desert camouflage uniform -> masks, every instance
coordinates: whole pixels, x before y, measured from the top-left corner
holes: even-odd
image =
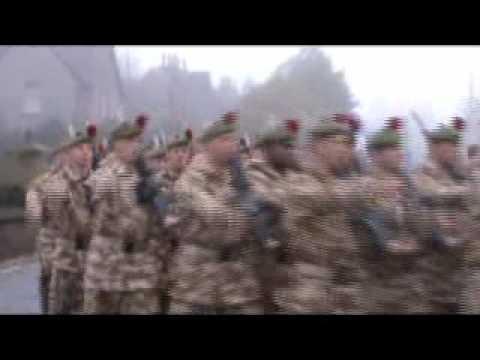
[[[85,312],[97,314],[147,314],[159,312],[158,290],[166,280],[160,277],[163,266],[161,253],[165,251],[161,238],[160,229],[152,212],[137,204],[135,188],[140,179],[135,169],[127,166],[117,159],[113,152],[104,161],[102,167],[95,172],[89,184],[91,188],[94,211],[92,240],[87,253],[85,277]]]
[[[471,191],[470,203],[471,207],[471,213],[473,222],[471,230],[468,237],[468,242],[466,243],[465,256],[465,287],[463,291],[463,310],[465,313],[480,314],[480,226],[478,221],[480,216],[480,161],[476,159],[470,162],[469,176]]]
[[[287,313],[339,313],[362,313],[365,308],[361,286],[365,278],[365,273],[361,262],[360,245],[353,233],[348,210],[356,208],[357,203],[361,203],[366,192],[366,187],[361,178],[340,179],[316,165],[316,170],[311,166],[305,166],[305,173],[295,173],[288,176],[287,209],[287,226],[289,234],[288,257],[290,264],[288,275],[289,279],[286,287],[279,290],[277,298],[281,311]]]
[[[408,313],[424,313],[429,311],[428,293],[425,282],[423,284],[419,266],[424,258],[427,250],[423,241],[428,230],[428,220],[427,215],[414,201],[408,191],[407,179],[387,172],[376,166],[366,177],[374,208],[385,214],[394,238],[388,239],[384,250],[380,251],[371,243],[372,239],[365,236],[364,252],[363,250],[365,267],[368,276],[364,285],[367,309],[369,313],[403,314]]]
[[[52,227],[52,223],[48,221],[45,205],[45,192],[44,185],[52,174],[51,170],[43,174],[32,181],[27,191],[26,196],[25,217],[27,224],[37,231],[36,236],[36,249],[40,264],[40,277],[39,282],[40,304],[43,313],[48,313],[48,296],[52,270],[52,259],[55,240],[55,232]]]
[[[59,198],[52,201],[52,205],[56,207],[56,202],[63,199],[63,203],[59,209],[60,216],[57,217],[58,227],[62,231],[56,239],[53,259],[53,269],[51,286],[50,307],[52,313],[83,313],[83,278],[86,252],[91,236],[91,207],[88,189],[85,185],[85,180],[75,174],[68,168],[65,168],[52,177],[50,184],[52,186],[49,192],[50,196]]]
[[[165,225],[165,221],[161,222],[159,233],[163,251],[158,251],[159,261],[164,265],[160,269],[160,278],[162,283],[159,287],[159,294],[160,308],[163,314],[168,312],[170,300],[169,293],[170,286],[168,282],[170,264],[178,245],[178,234],[174,231],[175,227],[168,223],[169,219]],[[152,180],[161,192],[174,198],[173,191],[174,184],[180,175],[164,168],[155,173]],[[175,213],[174,209],[171,213]]]
[[[233,205],[231,199],[235,196],[230,185],[230,172],[226,169],[215,169],[204,154],[198,154],[176,183],[174,187],[178,202],[176,207],[177,227],[180,231],[179,245],[174,257],[170,273],[172,282],[171,297],[172,301],[170,313],[246,313],[262,313],[263,309],[258,281],[252,266],[255,256],[245,239],[248,232],[248,221],[243,211]]]
[[[288,267],[286,256],[287,233],[286,228],[286,197],[288,186],[286,179],[291,170],[287,170],[282,173],[273,168],[267,161],[258,159],[253,159],[245,162],[248,177],[251,182],[254,191],[278,209],[282,215],[278,220],[272,230],[272,240],[275,241],[275,247],[267,257],[263,259],[265,263],[263,276],[268,287],[267,289],[262,289],[264,293],[266,313],[277,312],[275,301],[276,290],[286,283]]]
[[[64,167],[48,175],[40,184],[39,192],[36,193],[43,207],[42,211],[45,221],[45,225],[41,233],[41,266],[46,269],[50,268],[51,277],[49,285],[48,298],[48,312],[55,314],[81,313],[83,295],[82,282],[84,250],[88,243],[90,223],[90,212],[87,195],[82,178],[75,174],[68,167]],[[30,202],[33,196],[29,194],[29,198]]]
[[[416,176],[416,185],[422,197],[429,203],[427,209],[431,218],[432,228],[437,230],[446,240],[449,244],[446,250],[431,251],[429,255],[422,260],[423,266],[421,270],[425,277],[423,281],[428,285],[431,312],[438,313],[457,313],[460,309],[460,297],[463,281],[464,254],[466,242],[471,233],[471,223],[468,211],[468,198],[471,190],[465,181],[458,180],[434,162],[429,161],[419,170]]]

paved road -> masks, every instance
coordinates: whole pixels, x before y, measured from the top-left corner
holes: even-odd
[[[37,285],[38,287],[37,279],[39,271],[39,264],[31,258],[26,258],[7,263],[0,265],[0,314],[40,314]]]

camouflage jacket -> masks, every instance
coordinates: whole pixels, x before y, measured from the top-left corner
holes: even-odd
[[[460,248],[469,237],[471,229],[471,225],[469,210],[471,202],[470,198],[471,194],[471,187],[466,179],[456,178],[433,161],[429,161],[418,170],[415,177],[415,181],[423,203],[431,216],[432,227],[437,230],[445,239],[449,247],[454,248]]]
[[[379,167],[375,166],[365,177],[368,191],[371,197],[370,206],[376,210],[380,210],[385,216],[388,228],[392,231],[393,238],[388,240],[386,244],[386,254],[395,255],[408,255],[418,254],[425,250],[424,238],[428,235],[430,224],[428,213],[417,203],[415,189],[410,188],[406,178],[400,175],[396,175],[385,171]]]
[[[252,159],[246,162],[246,170],[248,178],[252,185],[254,192],[258,194],[276,208],[283,214],[273,230],[273,237],[281,243],[279,244],[286,244],[287,238],[286,224],[287,198],[289,183],[286,179],[295,172],[288,170],[284,173],[282,173],[273,168],[269,163],[264,160],[256,159]]]
[[[351,218],[357,214],[369,198],[367,181],[359,177],[340,179],[318,166],[309,166],[307,162],[304,173],[291,173],[286,179],[288,183],[287,194],[287,226],[289,234],[289,259],[293,262],[301,262],[321,266],[329,266],[340,258],[349,258],[354,261],[354,257],[358,255],[359,245],[352,230]]]
[[[31,182],[26,192],[25,209],[25,217],[26,225],[30,227],[36,234],[36,247],[42,267],[46,268],[51,266],[53,259],[53,252],[55,241],[55,232],[51,222],[49,225],[46,211],[44,197],[45,199],[45,192],[44,185],[48,180],[52,173],[52,171],[48,171],[36,178]]]
[[[89,205],[88,194],[83,180],[68,167],[64,167],[57,171],[49,173],[39,179],[28,193],[27,198],[29,218],[36,218],[38,222],[43,224],[39,234],[44,242],[54,239],[52,258],[55,267],[63,270],[75,272],[81,271],[83,260],[82,252],[86,249],[91,234],[90,229],[91,213]],[[43,244],[45,249],[47,245]]]
[[[156,288],[161,285],[159,276],[162,266],[159,254],[163,252],[161,232],[154,215],[148,208],[138,205],[136,197],[136,187],[141,179],[135,169],[126,165],[116,158],[115,154],[109,154],[101,166],[91,177],[88,183],[92,194],[92,205],[94,209],[93,226],[93,234],[86,261],[85,288],[89,289],[109,291],[124,291]]]
[[[178,230],[179,245],[174,257],[170,277],[173,285],[171,295],[174,301],[196,304],[241,304],[258,300],[260,295],[255,275],[250,264],[256,259],[251,250],[249,239],[249,219],[241,208],[235,203],[235,192],[230,184],[231,178],[228,168],[217,169],[209,161],[205,154],[198,154],[175,184],[174,188],[177,198],[174,215],[178,220],[175,226]]]

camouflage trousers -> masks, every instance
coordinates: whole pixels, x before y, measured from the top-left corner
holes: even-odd
[[[48,314],[81,314],[83,310],[83,272],[72,272],[54,268],[52,272],[49,289],[48,298]]]
[[[464,278],[465,282],[462,292],[461,297],[461,307],[460,312],[466,314],[480,314],[480,265],[475,267],[471,267],[466,269]]]
[[[125,291],[85,290],[84,307],[85,314],[126,314],[141,315],[156,314],[160,313],[160,298],[158,289],[149,289],[145,290]]]
[[[244,304],[245,305],[221,307],[205,305],[195,304],[189,304],[176,301],[171,304],[169,313],[179,315],[222,315],[220,314],[229,315],[257,315],[264,314],[264,305],[260,303]]]
[[[53,254],[54,244],[53,237],[46,228],[42,228],[36,238],[36,248],[40,266],[39,284],[40,304],[40,308],[43,314],[49,314],[49,296],[53,264]]]
[[[49,302],[49,291],[51,280],[51,270],[47,268],[41,266],[40,270],[39,281],[40,307],[42,314],[48,314]]]
[[[183,263],[171,271],[172,282],[170,295],[171,295],[170,313],[236,313],[252,313],[256,314],[264,312],[264,305],[262,301],[262,294],[258,280],[250,266],[239,262],[216,262],[196,263],[192,261],[187,264]]]
[[[368,275],[363,287],[365,292],[365,302],[368,314],[422,314],[430,312],[430,303],[428,286],[422,281],[422,277],[418,267],[418,257],[407,257],[393,256],[380,259],[366,259],[366,264]]]
[[[421,264],[419,264],[419,269],[421,280],[425,287],[428,293],[429,305],[429,312],[436,314],[453,314],[458,313],[461,309],[461,296],[464,282],[461,256],[457,254],[446,252],[441,253],[434,253],[430,254],[421,260]]]
[[[360,314],[365,312],[364,292],[361,286],[362,282],[355,278],[356,269],[351,269],[352,279],[340,281],[340,269],[327,268],[327,267],[304,263],[298,263],[291,266],[288,282],[286,286],[278,289],[275,293],[275,301],[279,309],[279,313],[288,314]]]

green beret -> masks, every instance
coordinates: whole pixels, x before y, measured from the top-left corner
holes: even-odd
[[[442,125],[437,129],[433,131],[430,132],[428,136],[429,141],[433,143],[445,142],[449,142],[457,144],[461,139],[461,134],[458,130],[453,127]]]
[[[127,140],[132,139],[139,136],[143,134],[146,124],[148,120],[147,116],[143,114],[139,114],[135,119],[134,123],[126,122],[122,122],[117,128],[112,131],[110,138],[112,142],[119,140]]]
[[[192,141],[192,133],[190,129],[187,129],[183,138],[179,138],[175,140],[171,143],[167,145],[167,149],[168,151],[176,148],[179,148],[188,146]]]
[[[274,144],[290,145],[294,145],[296,141],[296,136],[283,127],[277,127],[279,128],[270,129],[264,132],[258,136],[256,142],[256,146],[266,146]]]
[[[202,143],[206,143],[210,142],[220,136],[236,132],[237,128],[236,113],[228,113],[223,116],[223,119],[215,122],[205,129],[200,139]]]
[[[78,145],[85,144],[93,144],[95,139],[97,130],[95,125],[92,124],[87,127],[85,132],[78,132],[72,137],[70,137],[63,141],[54,151],[50,156],[53,156],[59,153],[70,149]]]
[[[114,142],[120,140],[125,140],[132,139],[141,135],[143,131],[143,129],[139,127],[135,124],[131,124],[126,122],[121,123],[116,129],[113,130],[110,137],[111,141]]]
[[[344,123],[341,123],[332,119],[326,119],[321,121],[314,127],[309,131],[309,135],[314,138],[324,138],[332,136],[341,135],[348,136],[354,138],[354,133],[349,125]]]
[[[159,159],[163,158],[166,154],[166,152],[164,148],[159,148],[155,149],[150,149],[145,152],[145,157],[149,159]]]
[[[367,143],[367,147],[372,150],[379,150],[388,147],[393,147],[400,146],[402,142],[402,138],[399,132],[389,128],[387,128],[379,131],[375,134],[372,137]]]

